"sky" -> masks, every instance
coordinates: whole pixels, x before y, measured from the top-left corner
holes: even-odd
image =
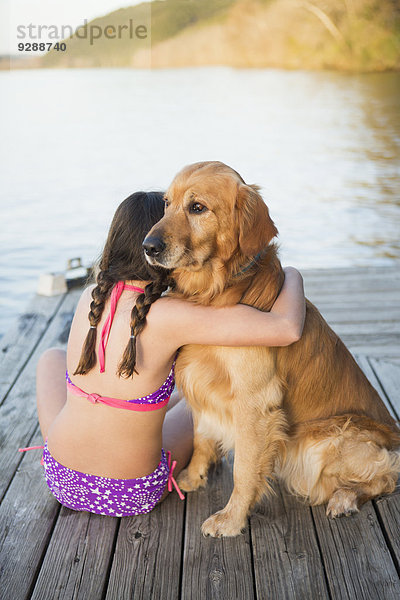
[[[137,0],[11,0],[0,0],[0,54],[18,54],[17,44],[22,41],[17,38],[17,26],[22,25],[28,25],[32,23],[36,25],[55,25],[59,27],[63,25],[69,25],[75,28],[84,23],[85,19],[89,21],[94,18],[126,6],[130,6],[141,3]]]

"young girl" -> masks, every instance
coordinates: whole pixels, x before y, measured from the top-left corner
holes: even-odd
[[[60,503],[72,509],[114,516],[125,516],[149,512],[175,486],[182,497],[174,478],[189,461],[192,451],[192,420],[184,402],[174,392],[174,367],[178,348],[186,344],[204,344],[234,346],[258,345],[283,346],[298,340],[302,332],[305,310],[302,278],[294,268],[287,268],[284,287],[269,314],[244,305],[222,308],[206,307],[173,298],[160,297],[166,286],[165,279],[149,271],[142,248],[142,242],[149,230],[163,215],[163,194],[138,192],[126,199],[116,211],[101,258],[97,284],[89,287],[82,294],[72,323],[67,350],[51,349],[41,357],[37,370],[37,401],[40,426],[45,441],[43,460],[47,484]],[[131,329],[131,311],[136,325]]]

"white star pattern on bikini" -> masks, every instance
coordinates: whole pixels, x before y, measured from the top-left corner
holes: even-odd
[[[168,471],[165,452],[162,452],[162,458],[156,470],[150,475],[135,479],[113,479],[80,473],[57,463],[45,449],[44,454],[46,479],[51,491],[60,502],[70,509],[80,511],[89,511],[103,515],[110,515],[119,517],[146,513],[152,510],[163,494],[168,478]]]

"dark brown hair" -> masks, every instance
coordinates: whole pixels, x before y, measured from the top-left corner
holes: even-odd
[[[145,327],[147,314],[151,305],[167,289],[169,282],[168,271],[152,269],[145,260],[142,243],[148,232],[164,213],[163,193],[157,192],[136,192],[123,201],[116,210],[100,260],[96,286],[92,292],[92,300],[88,316],[90,327],[83,345],[81,356],[74,374],[87,374],[96,364],[96,354],[97,326],[100,321],[106,301],[110,295],[113,287],[118,281],[133,280],[151,280],[143,293],[139,295],[131,314],[131,337],[125,349],[118,371],[119,376],[131,377],[136,370],[136,337]]]

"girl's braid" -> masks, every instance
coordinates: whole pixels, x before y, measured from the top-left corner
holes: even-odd
[[[83,375],[89,372],[96,364],[96,354],[97,326],[100,321],[104,309],[105,303],[115,282],[114,278],[106,271],[100,271],[97,278],[97,285],[92,291],[92,301],[90,305],[90,311],[88,315],[90,326],[82,348],[81,356],[77,367],[73,375],[79,374]]]
[[[147,285],[143,293],[137,297],[136,303],[131,312],[131,336],[124,352],[122,359],[118,368],[118,375],[126,377],[131,377],[134,373],[138,374],[136,367],[136,338],[143,330],[146,324],[146,318],[152,304],[154,302],[161,297],[162,293],[167,290],[171,282],[167,272],[158,273],[158,278]]]

